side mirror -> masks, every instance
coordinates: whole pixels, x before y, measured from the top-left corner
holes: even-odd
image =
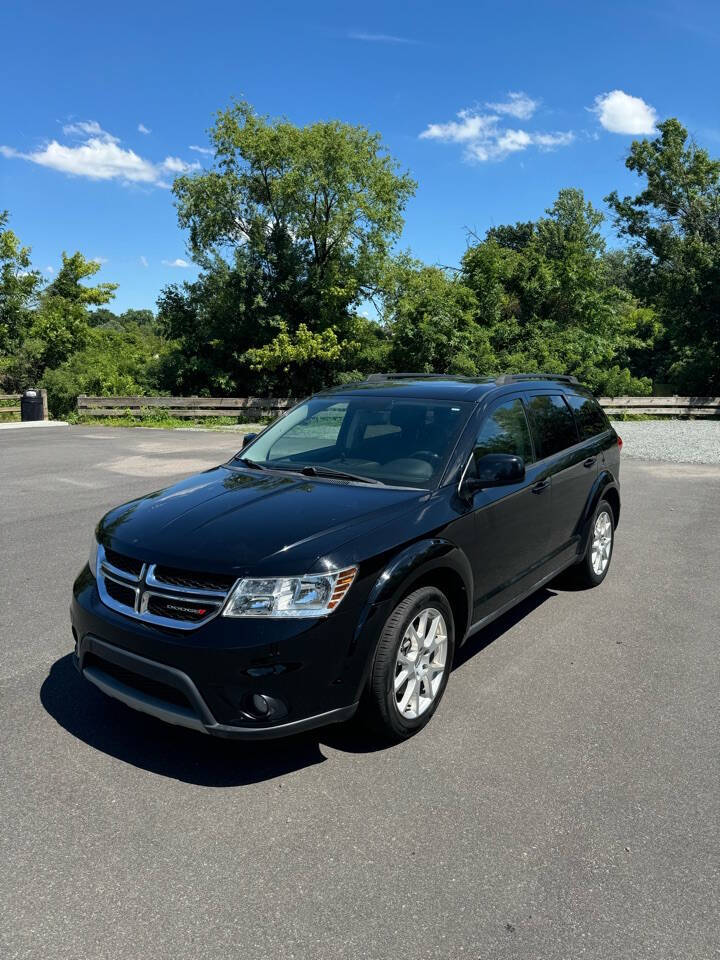
[[[488,453],[476,460],[474,466],[474,475],[466,477],[462,485],[463,491],[469,494],[486,488],[509,485],[522,482],[525,476],[525,466],[523,458],[512,454],[494,453]]]
[[[258,435],[257,433],[248,433],[243,436],[242,441],[242,445],[241,449],[245,449],[251,442],[255,440]]]

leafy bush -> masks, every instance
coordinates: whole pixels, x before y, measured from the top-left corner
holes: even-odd
[[[77,396],[82,394],[112,396],[157,394],[159,375],[163,361],[169,350],[169,345],[156,334],[136,324],[132,324],[122,331],[95,328],[89,330],[86,345],[56,368],[46,371],[41,385],[47,389],[49,409],[53,416],[64,416],[75,409]]]

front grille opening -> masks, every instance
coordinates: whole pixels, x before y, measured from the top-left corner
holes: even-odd
[[[113,566],[137,578],[141,573],[143,564],[142,561],[126,556],[108,548],[104,548],[105,556],[108,562]]]
[[[104,581],[105,588],[109,596],[114,600],[120,604],[128,607],[134,610],[135,598],[135,589],[128,587],[106,577]]]
[[[134,690],[178,706],[195,711],[187,697],[177,688],[134,672],[88,652],[83,659],[83,668],[93,666]]]
[[[178,569],[166,566],[158,565],[154,571],[154,575],[157,580],[172,586],[187,587],[195,589],[227,592],[234,583],[236,578],[232,576],[212,573],[200,573]]]
[[[200,622],[217,610],[217,604],[207,603],[180,598],[164,597],[154,595],[147,598],[147,611],[156,616],[188,622]]]

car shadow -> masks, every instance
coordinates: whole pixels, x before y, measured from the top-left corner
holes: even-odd
[[[558,594],[553,580],[552,587],[545,587],[535,592],[487,626],[471,636],[456,652],[452,670],[456,670],[483,650],[513,627],[536,609]]]
[[[219,787],[236,787],[270,780],[327,761],[322,746],[348,753],[365,754],[391,748],[394,744],[381,741],[355,721],[281,739],[258,742],[236,741],[211,737],[167,723],[132,709],[105,695],[79,675],[69,654],[54,662],[40,690],[40,700],[46,711],[69,733],[90,746],[118,760],[159,775],[202,786]],[[457,651],[453,669],[457,669],[483,650],[557,593],[545,587],[473,636]]]
[[[222,739],[168,724],[132,709],[105,695],[78,674],[69,654],[54,662],[40,690],[40,700],[47,712],[69,733],[96,749],[121,761],[159,775],[198,785],[214,787],[234,787],[270,780],[325,761],[317,735],[305,734],[286,739],[255,743]]]

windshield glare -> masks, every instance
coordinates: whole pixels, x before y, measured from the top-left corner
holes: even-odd
[[[345,398],[335,396],[325,398],[315,397],[297,407],[271,427],[238,455],[268,467],[298,470],[306,467],[339,471],[391,485],[427,488],[437,483],[472,406],[462,402],[383,397]]]

